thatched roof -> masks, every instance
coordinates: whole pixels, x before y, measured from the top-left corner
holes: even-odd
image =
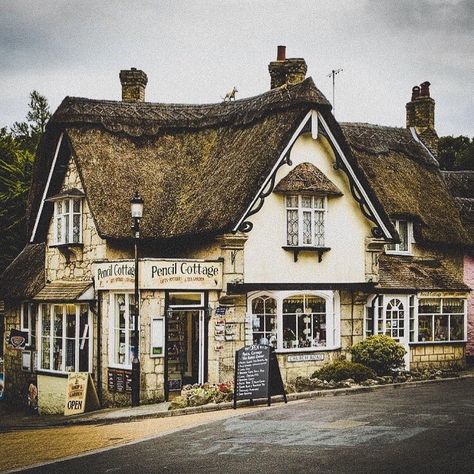
[[[358,166],[363,172],[385,209],[392,218],[401,217],[411,218],[415,223],[415,238],[419,241],[436,244],[464,245],[468,239],[462,224],[457,207],[445,184],[437,163],[413,137],[408,129],[356,123],[342,123],[341,127],[350,145],[353,154],[356,158]]]
[[[458,207],[465,229],[469,232],[470,238],[470,242],[474,247],[474,171],[465,170],[463,171],[443,171],[442,174],[451,192]]]
[[[0,298],[11,300],[17,300],[30,299],[40,291],[45,285],[45,243],[38,244],[28,244],[6,269],[1,276],[0,283]]]
[[[38,154],[34,177],[35,185],[31,193],[30,222],[31,228],[38,209],[55,145],[53,138],[65,131],[67,140],[59,152],[57,170],[48,192],[48,197],[58,194],[69,153],[73,154],[99,234],[102,238],[131,239],[129,199],[137,189],[146,203],[141,228],[144,239],[171,239],[202,235],[213,235],[233,229],[246,210],[306,113],[315,108],[324,113],[328,121],[338,127],[330,113],[330,105],[309,77],[301,83],[276,89],[252,98],[210,105],[191,105],[132,103],[66,98],[51,119]],[[44,239],[53,206],[46,202],[39,228],[37,240]]]
[[[335,184],[330,181],[317,167],[310,163],[302,163],[298,165],[283,178],[280,181],[275,187],[275,192],[283,192],[281,193],[291,192],[306,193],[304,192],[314,193],[318,193],[326,195],[340,196],[342,193]]]
[[[465,291],[469,291],[469,287],[463,283],[462,277],[456,276],[438,259],[425,258],[405,256],[385,255],[381,255],[379,259],[379,268],[380,280],[375,289],[389,289],[427,291],[436,290]]]

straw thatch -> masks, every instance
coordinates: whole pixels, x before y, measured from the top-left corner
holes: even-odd
[[[463,171],[444,171],[443,176],[451,192],[458,207],[464,227],[468,232],[470,236],[470,242],[471,246],[474,246],[474,171],[465,170]]]
[[[248,207],[256,192],[307,112],[313,108],[329,113],[330,105],[310,78],[301,83],[273,90],[259,96],[228,103],[195,106],[170,104],[130,103],[66,98],[50,120],[35,172],[35,181],[46,182],[45,163],[50,163],[54,151],[49,138],[65,130],[67,141],[59,153],[57,169],[49,189],[49,197],[59,192],[62,176],[69,153],[73,153],[99,234],[104,238],[127,239],[131,238],[129,200],[137,189],[146,203],[141,228],[144,239],[171,239],[189,236],[210,235],[231,230]],[[31,194],[30,227],[41,199],[42,187],[37,185]],[[46,202],[37,238],[44,238],[53,206]]]
[[[462,278],[453,274],[439,259],[389,255],[381,255],[379,259],[379,268],[380,280],[375,288],[380,290],[389,289],[427,291],[441,290],[458,291],[469,291],[469,287],[463,283]]]
[[[280,181],[275,187],[275,192],[280,192],[284,193],[291,192],[305,193],[305,192],[314,194],[314,193],[327,195],[338,196],[342,195],[342,193],[335,184],[330,181],[317,167],[310,163],[301,163],[283,178]]]
[[[413,219],[415,226],[415,238],[419,241],[435,244],[465,245],[468,237],[463,227],[456,205],[445,184],[437,163],[412,136],[410,131],[406,129],[355,123],[343,123],[341,127],[357,160],[357,165],[361,169],[386,210],[392,218],[405,217]]]
[[[5,270],[1,276],[0,283],[0,298],[4,298],[10,300],[17,300],[30,299],[42,289],[45,285],[45,243],[38,244],[28,244],[9,266]]]

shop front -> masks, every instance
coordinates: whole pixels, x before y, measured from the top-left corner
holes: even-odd
[[[141,395],[143,403],[172,398],[180,393],[185,384],[201,384],[209,380],[209,358],[213,359],[216,347],[212,347],[213,354],[209,354],[210,318],[219,304],[219,297],[222,290],[222,261],[213,260],[141,259],[139,263],[139,298],[141,385]],[[101,338],[102,392],[104,405],[125,405],[129,403],[131,384],[131,363],[135,350],[133,337],[135,308],[134,291],[134,262],[130,260],[99,262],[94,264],[94,280],[101,310],[103,334]],[[217,379],[217,374],[212,374],[211,379]]]

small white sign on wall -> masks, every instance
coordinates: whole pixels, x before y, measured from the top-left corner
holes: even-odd
[[[151,342],[150,357],[163,357],[165,350],[165,321],[163,317],[153,317],[151,323]]]
[[[290,362],[294,362],[315,361],[323,361],[324,359],[324,354],[320,353],[321,354],[314,354],[294,355],[290,355],[287,357],[287,361]]]

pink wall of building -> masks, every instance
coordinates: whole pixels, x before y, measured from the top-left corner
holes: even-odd
[[[474,356],[474,256],[465,255],[464,260],[464,281],[469,287],[473,289],[470,294],[467,304],[467,315],[468,319],[467,324],[467,339],[468,339],[466,352],[468,356]]]

